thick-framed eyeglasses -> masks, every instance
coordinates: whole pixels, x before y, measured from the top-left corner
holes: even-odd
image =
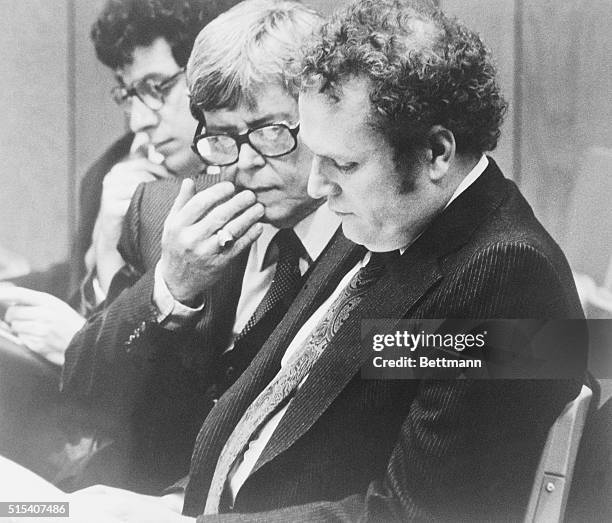
[[[171,76],[161,81],[150,78],[144,78],[135,82],[129,86],[115,86],[111,91],[112,98],[125,112],[129,113],[131,109],[131,98],[135,96],[147,107],[154,111],[159,111],[165,104],[166,98],[181,76],[185,72],[185,68],[181,68],[180,70]]]
[[[291,127],[284,123],[277,123],[267,124],[250,129],[243,133],[237,134],[202,133],[205,123],[201,121],[196,130],[192,146],[193,151],[208,165],[225,166],[232,165],[238,161],[241,146],[247,143],[259,154],[265,157],[272,158],[280,157],[289,154],[297,148],[297,136],[299,132],[299,123]]]

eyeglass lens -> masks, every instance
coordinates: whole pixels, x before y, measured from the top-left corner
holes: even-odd
[[[175,84],[183,70],[181,70],[165,80],[161,82],[155,80],[151,78],[145,78],[135,82],[132,87],[118,86],[113,89],[112,93],[114,101],[125,110],[129,111],[131,107],[131,97],[137,96],[141,102],[153,111],[158,111],[163,107],[167,93]]]
[[[153,82],[145,80],[136,84],[130,89],[123,87],[116,87],[112,92],[114,101],[122,108],[127,111],[131,110],[132,97],[137,96],[142,103],[152,110],[157,111],[163,106],[164,101],[162,93],[157,90]]]
[[[252,130],[247,133],[246,139],[256,151],[265,156],[272,157],[281,156],[290,152],[296,147],[296,141],[289,128],[281,124],[275,124]],[[228,135],[212,135],[199,138],[196,144],[197,151],[204,160],[214,165],[227,165],[237,162],[239,155],[239,146],[235,139]]]

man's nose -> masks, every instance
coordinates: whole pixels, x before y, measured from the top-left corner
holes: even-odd
[[[132,97],[130,102],[131,104],[129,114],[129,122],[130,128],[134,133],[151,131],[150,130],[158,126],[160,122],[160,115],[145,105],[137,96]]]
[[[243,171],[247,171],[260,168],[264,166],[267,160],[263,156],[253,149],[249,143],[245,143],[240,146],[238,161],[236,165],[239,170]]]
[[[336,186],[326,173],[324,171],[321,160],[315,155],[312,160],[308,181],[307,189],[309,196],[315,199],[325,198],[329,196],[337,191]]]

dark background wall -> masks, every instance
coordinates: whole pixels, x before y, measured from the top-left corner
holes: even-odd
[[[74,224],[78,183],[88,164],[121,133],[124,122],[108,96],[113,76],[97,63],[88,36],[89,28],[104,0],[0,0],[0,128],[0,246],[24,255],[36,269],[67,258]],[[542,221],[562,244],[569,245],[582,235],[573,229],[571,203],[594,154],[605,159],[592,165],[609,165],[606,154],[611,154],[612,116],[611,86],[612,14],[609,0],[440,0],[441,6],[481,32],[496,58],[504,91],[511,104],[498,149],[493,154],[507,174],[518,182]],[[611,228],[612,208],[605,206],[588,211],[598,217],[593,228]],[[312,0],[307,2],[327,13],[347,1]],[[612,252],[610,243],[599,246]]]

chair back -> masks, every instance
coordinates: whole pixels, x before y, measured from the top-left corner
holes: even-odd
[[[525,523],[558,523],[563,521],[572,479],[577,454],[593,392],[584,384],[579,395],[566,406],[551,428],[538,466],[525,518]]]

